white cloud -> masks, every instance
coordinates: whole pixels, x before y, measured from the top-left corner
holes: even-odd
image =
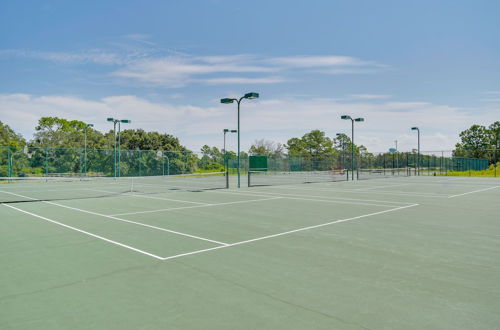
[[[130,61],[131,57],[130,55],[124,56],[120,54],[107,52],[100,50],[90,50],[82,52],[55,52],[35,51],[12,49],[10,50],[0,50],[0,57],[20,57],[44,60],[64,64],[90,64],[88,63],[103,65],[123,65]]]
[[[482,115],[478,118],[476,113],[465,109],[425,102],[383,102],[371,103],[366,100],[345,103],[337,100],[327,99],[302,100],[290,98],[286,99],[254,100],[243,104],[241,114],[242,145],[245,150],[254,140],[263,138],[284,143],[292,136],[300,136],[313,129],[322,129],[331,137],[340,132],[350,134],[350,123],[340,120],[340,115],[347,114],[358,117],[364,117],[366,121],[356,125],[356,142],[367,146],[370,151],[384,151],[394,145],[394,140],[399,140],[399,150],[410,150],[415,146],[416,136],[409,128],[417,125],[422,131],[422,150],[434,150],[451,149],[458,140],[458,133],[474,124],[488,125],[498,119],[497,109],[482,109]],[[132,119],[132,124],[126,127],[166,132],[180,138],[181,142],[193,150],[199,150],[202,144],[220,145],[222,128],[236,128],[235,105],[222,105],[213,100],[209,106],[197,106],[189,104],[177,105],[166,103],[157,103],[132,95],[106,97],[99,100],[89,100],[75,97],[61,96],[35,96],[24,94],[0,94],[0,114],[1,120],[29,139],[39,118],[43,116],[57,116],[70,119],[76,119],[95,124],[97,129],[107,132],[111,127],[104,119],[108,117],[114,117]],[[232,137],[228,144],[234,146]]]
[[[254,78],[232,77],[228,77],[226,78],[213,78],[209,79],[201,80],[201,82],[211,85],[226,84],[270,84],[279,83],[285,81],[285,79],[280,77],[272,77]]]
[[[370,100],[383,99],[387,99],[392,97],[391,95],[381,94],[350,94],[349,97],[353,99]]]
[[[354,66],[366,65],[367,63],[356,58],[347,56],[291,56],[287,57],[281,57],[271,58],[267,60],[269,62],[273,64],[291,67],[301,68],[324,67]]]
[[[170,56],[158,55],[166,51],[157,49],[155,45],[148,40],[149,36],[140,34],[125,35],[126,39],[145,44],[153,48],[126,47],[120,53],[97,49],[93,49],[77,52],[58,52],[36,51],[13,49],[0,50],[0,58],[19,57],[49,61],[64,65],[81,65],[90,64],[114,67],[109,71],[103,74],[122,80],[131,81],[136,84],[160,86],[171,88],[178,88],[194,83],[208,84],[281,83],[295,79],[291,75],[304,71],[319,74],[343,75],[348,74],[369,74],[380,71],[384,65],[347,56],[302,56],[268,57],[244,54],[213,56],[194,56],[169,52]],[[238,77],[226,76],[229,74],[238,74]],[[274,76],[279,72],[279,77]]]

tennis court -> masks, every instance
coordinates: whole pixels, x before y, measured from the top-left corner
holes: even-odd
[[[265,184],[265,177],[257,186],[234,189],[234,177],[205,174],[189,180],[162,177],[119,180],[69,180],[6,182],[0,183],[0,255],[2,268],[0,284],[0,324],[2,329],[87,329],[91,328],[130,329],[186,328],[201,329],[492,329],[500,325],[500,216],[500,180],[489,178],[468,178],[399,176],[389,179],[320,182],[308,184]]]

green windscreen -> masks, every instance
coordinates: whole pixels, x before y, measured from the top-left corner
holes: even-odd
[[[260,156],[250,156],[249,159],[249,166],[250,170],[252,170],[267,171],[268,167],[268,157],[264,155],[264,156],[258,155]]]

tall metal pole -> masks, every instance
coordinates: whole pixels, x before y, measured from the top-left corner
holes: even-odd
[[[420,154],[420,131],[421,130],[417,129],[418,136],[418,140],[417,163],[417,174],[420,175],[420,160],[419,162]]]
[[[87,175],[87,128],[88,128],[87,124],[86,124],[84,132],[84,171],[86,177]]]
[[[121,124],[119,120],[118,125],[118,177],[121,177],[121,136],[120,138]]]
[[[238,107],[237,108],[237,127],[238,133],[237,131],[238,136],[237,141],[238,139],[238,144],[237,148],[238,153],[237,158],[237,172],[238,180],[237,185],[239,189],[240,187],[240,104],[243,97],[237,100],[237,102]]]
[[[354,157],[354,119],[351,119],[352,123],[352,137],[351,141],[352,145],[351,152],[351,162],[352,176],[352,180],[354,180],[354,168],[355,164]]]
[[[224,161],[224,170],[227,174],[228,169],[227,168],[227,164],[226,147],[226,133],[227,133],[226,129],[223,130],[224,140],[223,146],[224,154],[223,153]]]
[[[114,176],[116,179],[117,173],[117,152],[116,147],[117,149],[116,129],[116,121],[112,122],[114,123],[113,129],[114,133]]]

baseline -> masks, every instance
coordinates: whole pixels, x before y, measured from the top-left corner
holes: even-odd
[[[120,218],[113,216],[103,214],[78,208],[64,205],[53,202],[47,201],[41,201],[44,203],[56,206],[73,210],[106,218],[127,223],[133,224],[158,230],[163,231],[182,236],[189,237],[195,239],[206,241],[220,245],[227,245],[228,243],[213,240],[193,235],[155,226],[133,221]],[[30,199],[34,198],[13,193],[9,193],[17,196]]]

